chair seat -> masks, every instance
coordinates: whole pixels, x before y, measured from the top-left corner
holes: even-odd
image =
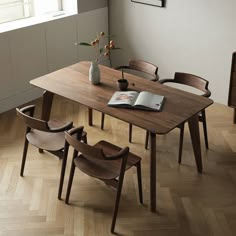
[[[65,142],[65,135],[64,131],[55,133],[51,132],[46,132],[38,130],[32,129],[26,136],[29,142],[30,143],[36,147],[42,149],[50,151],[56,151],[61,150],[64,148]],[[57,120],[50,120],[48,123],[49,127],[52,128],[57,128],[62,126],[66,124],[65,122]],[[82,137],[86,136],[86,132],[83,131]]]
[[[83,172],[92,177],[94,177],[103,180],[109,180],[114,179],[119,176],[120,172],[121,159],[117,160],[110,160],[108,159],[104,160],[92,159],[88,159],[82,155],[77,156],[74,161],[76,166]],[[95,144],[94,147],[102,149],[105,155],[110,155],[120,151],[122,149],[121,148],[117,146],[103,140]],[[126,167],[126,170],[141,161],[140,157],[130,152],[128,156]]]
[[[60,150],[64,148],[65,140],[65,136],[64,132],[56,133],[51,133],[35,130],[33,130],[29,133],[28,133],[26,137],[31,144],[38,148],[50,151],[56,151]]]
[[[174,82],[168,82],[164,83],[164,84],[170,87],[175,88],[188,92],[198,95],[202,96],[204,93],[204,92],[197,88],[195,88],[189,85],[176,83]]]

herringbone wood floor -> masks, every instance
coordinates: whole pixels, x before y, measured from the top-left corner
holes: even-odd
[[[142,167],[144,198],[144,205],[138,205],[137,182],[135,168],[128,171],[126,175],[116,227],[116,231],[120,235],[150,236],[154,235],[171,236],[215,235],[220,236],[236,235],[236,125],[232,125],[232,109],[223,105],[215,104],[207,109],[209,143],[210,149],[206,151],[202,137],[202,149],[204,170],[203,174],[197,174],[187,127],[185,133],[184,146],[182,164],[178,166],[177,159],[179,132],[178,128],[165,136],[158,136],[157,165],[157,202],[158,212],[154,214],[148,210],[149,200],[149,151],[144,150],[144,143],[145,131],[134,126],[133,144],[128,144],[128,124],[106,116],[105,131],[100,131],[100,113],[95,112],[94,127],[87,127],[87,109],[70,101],[56,97],[53,106],[52,116],[74,121],[75,125],[84,125],[88,133],[88,141],[92,144],[101,139],[108,140],[122,146],[129,145],[132,151],[142,157]],[[103,236],[110,235],[110,228],[113,205],[115,197],[115,191],[100,182],[80,173],[77,169],[70,199],[71,205],[65,205],[63,201],[57,200],[57,192],[61,162],[56,158],[46,153],[41,154],[34,148],[30,146],[25,171],[25,177],[20,177],[19,175],[23,144],[24,128],[21,122],[16,118],[15,111],[10,111],[0,115],[0,236],[31,236],[66,235]],[[68,167],[63,193],[64,200],[68,177]],[[40,114],[41,99],[33,102],[39,106],[37,113]],[[70,166],[71,154],[67,164]]]

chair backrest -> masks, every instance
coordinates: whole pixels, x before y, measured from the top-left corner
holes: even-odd
[[[18,116],[22,119],[28,128],[31,128],[36,129],[41,131],[45,131],[48,132],[49,130],[49,128],[47,122],[33,117],[35,108],[35,105],[32,105],[25,107],[21,109],[17,108],[16,107],[16,112]],[[25,113],[29,113],[29,115],[27,114]]]
[[[129,152],[129,148],[127,147],[123,149],[119,150],[121,151],[113,155],[107,156],[106,156],[101,148],[98,148],[85,143],[80,141],[80,139],[78,133],[82,134],[83,130],[83,127],[79,127],[65,132],[65,138],[69,145],[70,145],[78,152],[88,159],[107,160],[107,161],[112,160],[121,159],[126,156],[127,157]],[[77,133],[77,137],[75,137],[74,133]]]
[[[202,91],[203,92],[202,96],[209,97],[210,97],[211,93],[208,87],[209,82],[206,80],[198,76],[192,74],[179,72],[176,72],[173,80],[172,81],[173,82],[190,86]],[[169,80],[170,83],[171,80]]]
[[[156,81],[159,79],[157,72],[158,72],[158,68],[157,66],[153,64],[142,60],[130,59],[128,65],[122,66],[117,67],[116,69],[125,69],[132,70],[134,73],[131,74],[139,75],[140,71],[142,74],[142,76],[146,77],[151,80]]]
[[[158,67],[151,63],[145,61],[132,59],[130,60],[129,61],[129,68],[135,70],[146,73],[147,74],[148,74],[154,78],[156,78],[157,77]]]
[[[74,129],[69,132],[65,132],[65,138],[69,145],[70,145],[77,151],[81,153],[86,157],[100,159],[100,160],[104,160],[105,158],[105,156],[102,150],[102,149],[97,148],[84,143],[78,140],[81,138],[79,137],[78,133],[81,133],[81,135],[83,131],[83,127],[79,127],[79,128]],[[76,138],[74,135],[76,132]]]

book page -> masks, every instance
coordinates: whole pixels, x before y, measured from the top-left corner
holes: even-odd
[[[149,108],[155,110],[160,110],[162,105],[163,99],[164,101],[164,96],[150,93],[151,92],[149,92],[144,91],[140,93],[134,105],[134,106],[138,107],[141,106]]]
[[[114,93],[112,97],[108,103],[108,105],[126,105],[133,106],[134,103],[138,95],[138,92],[134,91],[127,91],[121,92],[123,91],[118,91]]]

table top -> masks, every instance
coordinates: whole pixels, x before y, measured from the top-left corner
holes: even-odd
[[[116,108],[107,106],[108,102],[117,88],[116,81],[121,78],[121,72],[105,66],[99,65],[101,73],[101,84],[97,85],[92,85],[88,79],[88,73],[90,65],[90,62],[81,62],[29,81],[31,84],[48,91],[72,100],[96,110],[103,112],[114,117],[150,131],[157,134],[165,134],[187,120],[200,111],[213,103],[211,99],[173,88],[136,76],[124,72],[124,76],[129,82],[129,86],[128,90],[142,91],[146,91],[165,96],[165,102],[161,112],[137,110],[124,108]]]

